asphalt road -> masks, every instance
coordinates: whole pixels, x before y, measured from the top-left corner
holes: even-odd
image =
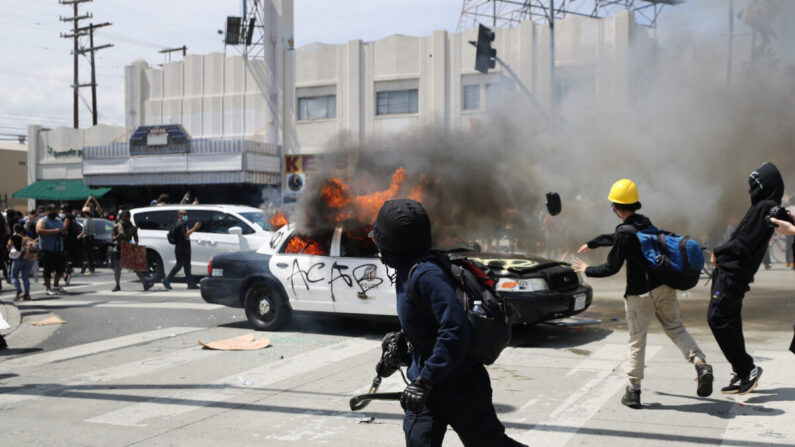
[[[131,275],[124,275],[123,292],[111,293],[112,277],[108,269],[95,276],[76,277],[65,295],[47,300],[38,285],[30,302],[19,303],[23,324],[6,338],[11,348],[0,353],[0,445],[153,445],[311,445],[403,446],[400,406],[393,402],[374,402],[362,412],[350,412],[347,399],[368,389],[384,332],[397,329],[396,320],[297,314],[285,332],[255,334],[270,339],[271,347],[254,351],[215,351],[202,349],[197,343],[251,334],[242,311],[205,304],[197,293],[178,283],[171,292],[159,286],[144,294]],[[590,309],[568,324],[544,324],[515,330],[514,343],[489,370],[498,412],[510,435],[533,446],[681,446],[685,445],[770,446],[792,445],[795,434],[795,356],[787,351],[795,318],[795,273],[781,269],[761,273],[745,302],[744,321],[749,350],[765,370],[757,391],[743,397],[714,394],[708,398],[695,397],[694,371],[655,323],[649,342],[642,410],[630,410],[619,403],[625,380],[622,373],[627,337],[619,279],[591,281],[597,295]],[[715,367],[717,388],[729,380],[729,369],[705,323],[707,288],[700,286],[679,299],[687,326]],[[380,391],[396,391],[403,388],[399,375],[386,379]],[[66,321],[63,325],[38,326],[30,324],[54,315]],[[444,445],[461,445],[454,433],[449,432]],[[12,293],[4,292],[0,298],[9,301]]]

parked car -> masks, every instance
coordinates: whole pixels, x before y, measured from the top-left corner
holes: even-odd
[[[294,225],[288,225],[276,232],[268,244],[257,251],[230,253],[214,256],[208,268],[208,276],[200,281],[201,295],[206,302],[243,308],[251,326],[260,330],[276,330],[288,323],[294,310],[367,315],[396,315],[395,271],[379,261],[374,243],[360,232],[351,234],[338,227],[333,231],[308,239],[295,233]],[[583,311],[591,304],[593,291],[568,264],[530,256],[458,251],[450,252],[450,256],[465,256],[486,267],[498,277],[497,291],[518,313],[519,323],[530,324],[576,314]]]
[[[114,226],[114,222],[103,218],[92,218],[92,227],[88,229],[88,235],[93,237],[93,243],[91,247],[93,251],[97,267],[110,267],[112,262],[111,257],[114,244],[112,240],[112,231]],[[82,232],[86,219],[79,216],[76,220],[78,227],[78,233]]]
[[[147,274],[153,278],[160,278],[176,264],[174,246],[168,242],[167,235],[168,231],[176,222],[178,210],[187,210],[189,218],[187,224],[190,229],[196,222],[201,222],[200,228],[190,236],[192,274],[200,275],[207,270],[207,265],[212,257],[227,252],[236,251],[255,250],[269,241],[273,234],[271,227],[262,210],[248,206],[228,205],[166,205],[132,209],[131,214],[132,221],[139,229],[139,243],[147,247]]]

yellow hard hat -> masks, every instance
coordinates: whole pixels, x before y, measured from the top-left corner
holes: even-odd
[[[608,198],[610,202],[627,205],[637,203],[639,200],[639,196],[637,188],[634,182],[628,179],[621,179],[612,185]]]

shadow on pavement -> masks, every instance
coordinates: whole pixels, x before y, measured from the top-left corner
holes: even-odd
[[[403,419],[403,415],[398,408],[393,412],[352,412],[347,409],[333,410],[295,406],[275,405],[260,403],[271,395],[266,395],[256,402],[246,403],[192,399],[176,397],[140,396],[117,393],[107,393],[92,391],[109,388],[109,385],[87,386],[79,386],[80,391],[70,391],[69,387],[53,384],[41,384],[33,387],[28,386],[10,391],[16,394],[40,395],[49,387],[50,392],[57,388],[57,393],[51,397],[71,399],[112,401],[133,403],[156,402],[160,405],[190,406],[243,411],[271,412],[287,414],[311,414],[317,417],[338,417],[358,419],[365,415],[377,419],[399,421]],[[644,440],[664,441],[673,445],[684,443],[707,444],[729,446],[764,447],[779,447],[787,444],[760,442],[736,441],[730,439],[701,436],[680,435],[669,433],[655,433],[636,430],[631,431],[610,429],[551,425],[540,425],[512,422],[505,422],[506,428],[514,430],[533,430],[550,432],[573,433],[595,436],[629,438]],[[163,387],[158,385],[144,385],[140,387],[154,389]],[[347,407],[347,402],[340,402],[341,406]],[[37,390],[37,386],[46,388]],[[4,389],[0,388],[0,394]]]
[[[697,400],[698,403],[679,405],[665,405],[658,403],[648,403],[643,406],[644,409],[657,410],[670,410],[686,412],[707,414],[724,419],[734,419],[750,413],[756,416],[778,416],[785,413],[783,410],[756,405],[750,405],[769,401],[754,401],[755,397],[750,398],[745,401],[741,412],[732,411],[736,402],[724,399],[708,398],[686,395],[681,395],[662,392],[655,392],[656,395]]]
[[[746,399],[745,403],[755,404],[780,401],[795,401],[795,388],[758,389],[758,387],[753,393],[753,397]]]
[[[42,348],[9,348],[0,351],[0,356],[9,356],[13,355],[33,353],[42,351]]]

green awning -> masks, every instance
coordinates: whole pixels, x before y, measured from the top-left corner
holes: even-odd
[[[87,199],[89,195],[99,198],[109,192],[111,188],[90,188],[84,184],[82,180],[39,180],[14,193],[13,198],[38,199],[36,200],[70,201]]]

